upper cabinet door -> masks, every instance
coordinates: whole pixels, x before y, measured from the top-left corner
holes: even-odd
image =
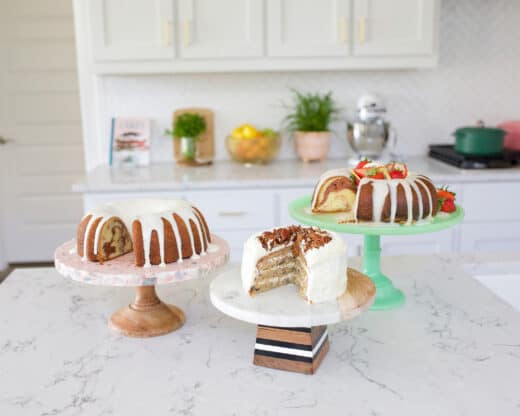
[[[268,55],[276,57],[324,57],[345,56],[350,54],[351,20],[350,13],[350,0],[268,0],[267,6],[268,12]]]
[[[354,55],[364,56],[415,55],[428,55],[434,53],[434,42],[436,29],[438,9],[438,0],[354,0],[354,21],[355,25]]]
[[[242,58],[263,56],[263,9],[262,0],[179,0],[179,46],[181,58]]]
[[[89,15],[90,21],[93,58],[99,61],[130,60],[161,60],[172,59],[175,53],[173,35],[173,0],[89,0]]]

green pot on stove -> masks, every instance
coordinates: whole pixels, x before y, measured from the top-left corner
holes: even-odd
[[[505,131],[499,128],[481,127],[463,127],[456,130],[453,134],[456,138],[455,147],[456,152],[467,155],[486,156],[500,154],[503,150]]]

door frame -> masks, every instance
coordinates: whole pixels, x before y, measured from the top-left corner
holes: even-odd
[[[7,268],[7,262],[5,234],[6,225],[5,210],[4,205],[1,201],[6,201],[6,196],[7,166],[6,168],[7,158],[4,156],[7,151],[7,145],[1,146],[0,155],[0,272]],[[0,10],[0,91],[4,91],[6,87],[7,59],[7,31],[5,17],[8,14],[6,10]],[[6,100],[0,103],[0,135],[8,135],[6,124],[7,122],[7,94],[0,94],[0,100]],[[3,7],[9,7],[5,3]]]

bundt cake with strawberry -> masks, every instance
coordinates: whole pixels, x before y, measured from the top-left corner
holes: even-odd
[[[365,160],[352,169],[338,169],[325,172],[321,177],[314,190],[311,205],[313,213],[321,213],[342,212],[347,214],[344,222],[376,222],[409,224],[421,220],[430,220],[438,213],[439,205],[437,190],[432,181],[427,176],[408,172],[406,164],[394,162],[384,165]]]
[[[105,204],[93,210],[85,216],[78,225],[77,236],[77,252],[84,260],[104,262],[133,251],[135,255],[135,265],[141,267],[148,267],[152,265],[163,265],[167,263],[178,262],[188,258],[195,258],[206,253],[211,237],[207,223],[202,213],[195,207],[185,200],[173,199],[137,199]]]
[[[346,244],[342,238],[336,234],[313,227],[305,227],[294,225],[272,229],[253,235],[245,242],[244,246],[241,270],[241,275],[244,291],[251,296],[287,284],[293,284],[297,286],[301,296],[311,303],[316,302],[322,302],[335,299],[345,292],[347,285],[347,249]]]

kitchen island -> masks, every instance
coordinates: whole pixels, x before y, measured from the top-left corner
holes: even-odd
[[[161,298],[185,309],[188,320],[180,330],[162,337],[143,339],[126,338],[110,331],[106,321],[113,311],[129,302],[132,297],[132,289],[89,286],[64,279],[53,268],[17,269],[0,286],[0,415],[139,415],[143,414],[218,415],[428,415],[516,415],[520,413],[520,313],[473,278],[476,273],[518,274],[520,263],[514,253],[491,255],[396,256],[383,258],[383,267],[408,297],[404,308],[384,312],[369,311],[353,321],[329,326],[331,350],[314,377],[253,366],[251,358],[256,326],[230,319],[212,307],[208,293],[209,278],[159,288]],[[354,258],[350,265],[360,267],[360,258]]]

